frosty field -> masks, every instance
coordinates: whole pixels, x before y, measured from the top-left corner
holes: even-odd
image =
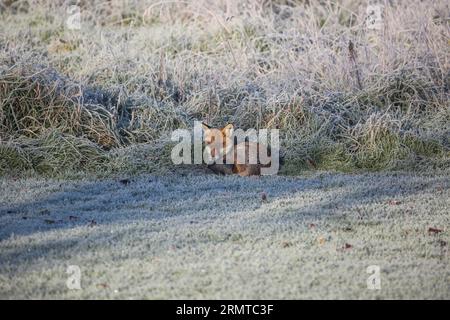
[[[382,299],[391,298],[450,299],[449,221],[450,183],[448,173],[432,174],[381,173],[377,174],[347,174],[317,173],[309,176],[244,178],[229,176],[202,175],[142,176],[125,180],[83,180],[70,182],[41,179],[1,179],[0,187],[0,298],[75,298],[173,299],[177,298],[242,299],[321,298]],[[71,274],[66,273],[69,265],[79,266],[81,273],[81,290],[71,290],[65,285]],[[381,290],[368,290],[368,266],[379,266]]]
[[[450,50],[449,0],[343,1],[285,0],[107,0],[76,1],[58,0],[0,0],[0,299],[84,299],[198,299],[346,299],[450,299]],[[170,138],[176,129],[192,129],[197,120],[219,129],[231,123],[235,129],[278,129],[283,165],[278,176],[245,178],[213,175],[200,168],[175,165],[171,157],[176,141]]]

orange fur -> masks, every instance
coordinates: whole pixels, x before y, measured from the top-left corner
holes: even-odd
[[[254,142],[242,142],[238,144],[234,144],[233,131],[233,126],[230,124],[220,129],[215,129],[203,124],[204,141],[212,158],[218,157],[223,159],[223,164],[215,164],[209,165],[209,168],[216,173],[225,174],[236,174],[243,176],[261,175],[261,168],[271,165],[253,164],[249,164],[249,150],[253,148],[259,153],[259,148],[267,148],[267,146]],[[245,163],[240,164],[237,160],[238,151],[243,149],[245,153]],[[226,159],[231,156],[234,157],[234,164],[226,164]],[[233,144],[234,148],[232,154],[226,152],[229,148],[230,144]]]

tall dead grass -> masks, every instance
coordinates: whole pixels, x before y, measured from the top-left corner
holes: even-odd
[[[2,160],[0,168],[4,174],[16,168],[52,174],[70,169],[94,172],[151,171],[171,167],[167,151],[170,146],[170,132],[177,128],[190,128],[195,120],[203,120],[215,126],[230,122],[241,128],[279,128],[286,155],[285,173],[296,174],[307,168],[319,168],[341,170],[373,170],[448,166],[450,126],[449,89],[449,4],[445,1],[384,1],[382,29],[370,29],[367,25],[367,2],[351,0],[337,2],[232,0],[206,1],[79,1],[82,21],[80,30],[69,30],[66,24],[68,1],[3,1],[0,26],[0,127]],[[73,157],[52,158],[51,154],[66,154],[60,146],[93,157],[94,161],[75,161]],[[47,164],[38,165],[48,149],[39,147],[44,143],[53,143]],[[143,155],[132,159],[126,155],[129,150]]]

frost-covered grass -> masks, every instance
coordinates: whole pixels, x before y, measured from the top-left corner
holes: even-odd
[[[447,0],[384,1],[382,29],[371,29],[366,26],[368,1],[236,0],[72,1],[81,7],[81,30],[69,30],[67,6],[73,2],[63,0],[0,0],[0,298],[449,298],[449,196],[450,136],[449,5]],[[191,128],[196,119],[217,127],[230,123],[241,129],[279,128],[285,164],[278,177],[243,178],[208,174],[202,168],[172,165],[170,133],[177,128]],[[78,265],[82,271],[82,291],[71,291],[65,287],[67,265]],[[367,266],[378,265],[381,269],[382,290],[367,290]]]
[[[0,2],[0,175],[23,172],[51,176],[83,171],[100,176],[126,172],[164,173],[171,161],[159,151],[170,148],[170,133],[177,128],[192,128],[194,120],[203,120],[214,126],[222,126],[229,122],[240,128],[280,128],[281,143],[286,152],[286,174],[299,174],[312,163],[315,168],[346,171],[445,167],[449,165],[450,110],[449,105],[449,6],[446,0],[384,1],[382,29],[371,29],[366,25],[368,0],[320,1],[284,0],[268,1],[253,0],[137,1],[74,1],[81,7],[81,30],[69,30],[66,24],[70,19],[67,7],[72,2],[63,0],[14,0]],[[145,157],[135,158],[128,152],[141,145],[149,152]]]
[[[202,174],[191,175],[142,176],[128,180],[83,180],[70,182],[47,179],[0,179],[0,298],[215,298],[355,298],[450,299],[450,230],[450,182],[448,173],[442,172],[438,175],[406,173],[346,175],[323,173],[300,177],[223,177]],[[81,290],[68,290],[65,283],[69,276],[66,272],[69,264],[81,267]],[[369,265],[379,265],[381,273],[381,290],[368,290],[366,282],[370,275],[366,272]]]

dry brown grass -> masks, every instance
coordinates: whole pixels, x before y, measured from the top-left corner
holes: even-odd
[[[323,4],[318,1],[122,1],[81,1],[82,29],[73,31],[65,28],[66,8],[56,1],[4,1],[0,33],[0,133],[5,157],[27,153],[25,145],[46,140],[50,131],[92,147],[108,159],[93,166],[79,165],[73,169],[107,173],[129,169],[134,172],[151,171],[170,167],[169,157],[156,159],[154,155],[170,147],[170,132],[175,129],[191,127],[194,120],[205,120],[215,126],[230,122],[241,128],[279,128],[286,153],[285,173],[297,174],[314,162],[314,167],[338,170],[412,168],[448,165],[450,112],[449,103],[449,6],[446,1],[409,1],[385,2],[382,30],[368,30],[366,23],[366,1],[350,0]],[[39,172],[61,172],[62,165],[55,160],[44,170],[33,164],[28,169]],[[140,165],[123,154],[130,150],[143,149]],[[2,172],[8,172],[23,160],[2,160]],[[17,143],[26,138],[26,144]]]

